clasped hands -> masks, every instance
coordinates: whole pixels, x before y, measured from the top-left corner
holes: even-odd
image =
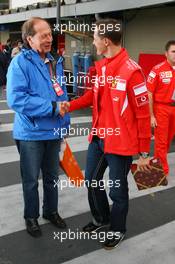
[[[67,101],[62,101],[64,102],[59,102],[58,105],[59,109],[59,113],[63,118],[64,116],[68,111],[69,113],[70,103]]]

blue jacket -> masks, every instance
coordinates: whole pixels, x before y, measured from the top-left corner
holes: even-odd
[[[52,86],[48,65],[42,60],[37,52],[33,50],[22,49],[22,52],[14,57],[10,64],[7,75],[7,100],[9,107],[15,111],[15,116],[13,132],[14,138],[20,140],[49,140],[61,138],[63,134],[65,135],[70,123],[70,118],[68,113],[62,118],[59,114],[59,110],[55,102],[68,100],[65,83],[59,81],[61,80],[60,76],[63,76],[62,57],[57,61],[56,70],[57,78],[64,92],[62,96],[57,96]],[[49,60],[53,60],[53,57],[48,53],[46,56]]]

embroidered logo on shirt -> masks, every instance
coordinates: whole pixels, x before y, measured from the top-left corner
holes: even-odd
[[[145,95],[138,96],[134,99],[136,99],[136,103],[138,107],[140,107],[149,103],[149,100],[147,92]]]
[[[149,77],[154,78],[156,77],[156,73],[152,71],[149,73]]]
[[[168,78],[172,78],[172,71],[163,71],[165,72],[160,72],[160,77],[161,79]]]
[[[119,80],[116,80],[116,89],[120,91],[126,91],[126,80],[121,79],[117,79]]]
[[[118,79],[116,77],[113,81],[112,79],[111,86],[110,88],[113,89],[120,91],[126,91],[126,80],[122,79]]]
[[[163,81],[161,82],[169,84],[171,81],[171,79],[170,78],[166,78],[161,80]]]
[[[139,95],[143,93],[147,92],[147,88],[145,84],[146,83],[141,83],[143,84],[140,84],[136,86],[133,87],[134,92],[135,96]]]
[[[113,101],[118,102],[119,101],[119,97],[115,97],[114,96]]]
[[[111,89],[116,89],[117,80],[116,82],[116,80],[112,80],[111,85]]]
[[[165,71],[166,78],[172,78],[172,71],[167,71],[166,73]]]
[[[151,83],[152,84],[156,76],[156,73],[153,71],[151,71],[148,76],[148,80],[147,78],[148,83]]]
[[[152,84],[154,80],[155,79],[149,76],[148,77],[147,82]]]

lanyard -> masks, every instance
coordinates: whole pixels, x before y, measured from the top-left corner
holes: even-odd
[[[53,62],[49,62],[49,69],[51,80],[54,79],[56,79],[56,64]]]
[[[50,74],[52,85],[52,86],[54,90],[57,95],[58,96],[64,95],[62,94],[64,93],[61,87],[56,78],[56,63],[54,62],[49,62],[49,68]]]

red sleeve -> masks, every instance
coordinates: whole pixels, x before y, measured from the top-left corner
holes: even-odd
[[[158,76],[157,71],[153,68],[149,74],[147,80],[147,85],[148,91],[151,91],[149,92],[154,93],[158,83]]]
[[[80,108],[85,108],[91,106],[93,102],[93,92],[94,91],[91,90],[87,91],[84,95],[77,99],[70,101],[70,105],[69,112],[71,112],[75,110],[82,109]]]
[[[151,129],[150,122],[150,115],[149,104],[148,93],[145,81],[145,77],[143,75],[141,71],[136,71],[132,76],[128,84],[128,95],[129,101],[132,106],[134,110],[137,122],[138,133],[139,143],[139,152],[150,152]]]

